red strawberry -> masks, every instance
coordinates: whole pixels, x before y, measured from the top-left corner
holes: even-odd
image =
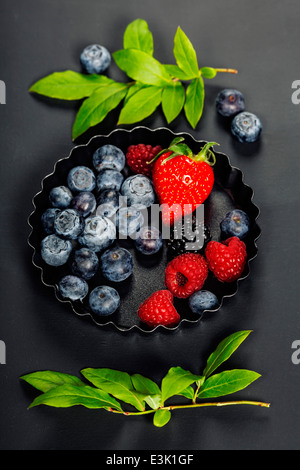
[[[146,176],[151,177],[153,168],[154,166],[154,162],[151,164],[146,163],[149,162],[162,150],[162,147],[158,145],[153,147],[151,145],[139,144],[136,145],[132,145],[128,147],[126,155],[127,164],[134,173],[138,174],[142,174]]]
[[[165,285],[174,296],[180,298],[186,298],[190,296],[195,292],[201,289],[208,275],[208,269],[206,260],[202,255],[194,253],[185,253],[174,258],[167,266],[165,273]]]
[[[155,327],[159,325],[170,326],[176,325],[179,321],[180,317],[173,305],[173,297],[171,293],[167,290],[160,290],[151,295],[151,296],[142,303],[138,310],[138,315],[141,320],[148,325],[152,327]]]
[[[172,224],[179,219],[185,214],[190,214],[200,205],[204,202],[209,195],[213,187],[214,181],[214,173],[212,167],[215,161],[215,156],[210,148],[215,142],[207,142],[198,154],[194,155],[187,145],[179,143],[184,139],[179,137],[173,140],[169,148],[161,154],[158,154],[152,174],[153,184],[161,205],[162,217],[164,224]]]
[[[232,282],[238,279],[241,275],[245,266],[247,258],[246,244],[237,237],[232,237],[222,242],[210,241],[207,246],[205,251],[205,255],[208,262],[208,266],[218,280],[225,282]]]

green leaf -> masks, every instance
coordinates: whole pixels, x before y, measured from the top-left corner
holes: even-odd
[[[30,408],[39,405],[47,405],[53,407],[62,408],[80,405],[88,408],[95,409],[103,408],[107,410],[112,409],[122,411],[121,405],[112,397],[107,393],[89,386],[80,386],[67,384],[69,385],[62,385],[54,388],[36,398],[29,407]]]
[[[33,92],[53,98],[65,100],[78,100],[90,96],[94,91],[100,87],[105,87],[114,83],[114,81],[103,75],[91,74],[83,74],[68,70],[61,72],[56,72],[45,77],[33,84],[29,90],[29,92]]]
[[[171,413],[169,410],[165,409],[160,409],[156,411],[153,418],[153,424],[157,427],[162,427],[168,423],[171,417]]]
[[[118,124],[131,124],[142,120],[149,116],[154,112],[161,102],[162,89],[154,86],[148,86],[142,88],[131,96],[126,102],[122,109],[119,117]]]
[[[130,404],[140,411],[145,410],[144,402],[146,394],[139,393],[134,388],[129,374],[125,372],[105,368],[97,369],[88,368],[81,371],[81,372],[85,378],[98,388],[125,402]]]
[[[152,34],[149,29],[148,25],[146,21],[142,19],[136,19],[128,25],[125,31],[123,39],[123,45],[124,49],[136,49],[144,51],[148,54],[153,55],[153,38]]]
[[[170,76],[162,64],[154,58],[148,54],[146,52],[134,49],[123,49],[113,53],[113,57],[118,67],[126,73],[130,77],[135,80],[149,85],[164,86],[172,81]]]
[[[174,82],[171,84],[164,88],[162,94],[162,109],[168,123],[172,121],[178,116],[182,109],[184,105],[185,97],[185,91],[183,85],[179,82]]]
[[[211,375],[219,366],[227,360],[240,345],[248,336],[251,332],[251,330],[247,330],[243,331],[237,332],[227,337],[222,341],[220,343],[216,349],[209,357],[205,368],[202,374],[207,377]]]
[[[136,82],[128,88],[128,91],[124,100],[124,106],[130,98],[138,91],[139,91],[144,88],[146,88],[150,85],[146,85],[139,82]]]
[[[40,371],[29,374],[19,377],[37,389],[43,392],[46,392],[58,386],[66,384],[70,384],[74,385],[83,386],[85,385],[80,379],[75,376],[63,373],[51,371]]]
[[[222,372],[214,375],[207,379],[204,383],[198,395],[199,398],[214,398],[234,393],[241,390],[245,388],[260,377],[260,374],[248,370],[236,369]]]
[[[175,59],[178,66],[185,74],[190,79],[194,78],[199,76],[199,70],[196,52],[192,44],[186,35],[179,26],[174,39],[174,48],[173,50]]]
[[[195,375],[190,372],[185,370],[180,367],[172,367],[168,372],[166,376],[162,380],[162,384],[161,388],[162,392],[162,403],[172,396],[180,394],[183,391],[190,385],[196,381],[201,379],[202,376]]]
[[[188,386],[188,387],[181,391],[178,395],[183,396],[186,398],[191,399],[191,401],[194,397],[194,393],[195,395],[194,389],[190,386]]]
[[[145,395],[145,402],[153,409],[157,409],[161,404],[161,393],[160,389],[157,384],[150,379],[139,374],[133,374],[131,378],[134,388],[141,394]]]
[[[84,133],[87,129],[100,123],[112,109],[116,108],[127,93],[128,85],[116,82],[111,85],[106,87],[103,87],[96,91],[88,98],[82,104],[77,114],[73,127],[73,138],[74,140],[80,135]]]
[[[195,128],[200,119],[202,115],[204,103],[204,95],[205,97],[204,85],[202,77],[198,77],[191,82],[188,86],[186,90],[186,99],[184,108],[186,117],[191,126]]]
[[[172,77],[175,78],[186,81],[191,79],[187,74],[176,65],[172,64],[165,64],[164,66],[165,68]],[[194,78],[193,76],[192,78]]]
[[[202,67],[200,70],[201,75],[205,78],[210,79],[214,78],[217,74],[217,70],[211,67]]]

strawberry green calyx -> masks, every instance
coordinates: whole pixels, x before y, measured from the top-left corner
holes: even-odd
[[[151,164],[156,160],[162,155],[168,153],[167,157],[162,161],[162,166],[168,161],[177,156],[183,155],[187,157],[196,162],[205,162],[212,167],[215,164],[216,160],[215,156],[211,148],[214,145],[220,145],[215,142],[207,142],[203,147],[198,154],[194,155],[191,149],[184,142],[183,144],[184,138],[182,137],[176,137],[171,143],[169,147],[164,149],[160,152],[149,162],[146,164]]]
[[[214,152],[210,148],[214,145],[221,145],[215,142],[207,142],[204,146],[196,156],[194,156],[193,160],[199,162],[205,162],[209,165],[213,167],[216,162],[216,158]]]

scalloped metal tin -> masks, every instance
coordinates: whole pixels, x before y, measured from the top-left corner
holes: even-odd
[[[63,299],[60,295],[58,289],[58,283],[62,276],[71,273],[67,264],[61,267],[55,268],[45,264],[40,255],[40,243],[45,234],[41,226],[41,214],[50,206],[48,196],[51,188],[66,183],[67,174],[72,167],[83,164],[93,169],[92,156],[95,150],[101,146],[109,143],[121,148],[125,152],[129,145],[141,143],[153,145],[160,144],[163,148],[167,147],[175,136],[183,136],[188,146],[196,153],[206,142],[197,140],[191,135],[185,132],[175,133],[166,128],[151,129],[140,126],[130,130],[116,129],[108,135],[99,135],[92,137],[87,144],[79,145],[72,148],[68,157],[58,160],[54,167],[53,172],[45,177],[41,183],[41,191],[35,195],[32,201],[34,208],[27,221],[31,229],[28,241],[33,250],[32,262],[41,272],[41,279],[43,284],[54,289],[56,297],[60,302],[69,304],[76,315],[81,316],[89,316],[97,326],[111,326],[123,332],[137,330],[147,333],[160,329],[171,331],[177,330],[183,322],[197,324],[208,311],[204,311],[201,317],[192,314],[185,301],[174,299],[174,304],[181,316],[181,321],[174,327],[159,326],[151,329],[141,322],[137,315],[137,310],[142,301],[158,289],[164,289],[164,273],[167,262],[166,248],[160,253],[152,257],[146,257],[138,254],[129,241],[122,241],[131,252],[134,258],[134,273],[128,280],[113,286],[119,291],[121,298],[121,305],[118,311],[109,317],[97,317],[90,311],[87,298],[82,301],[71,301]],[[238,283],[248,277],[250,273],[250,263],[257,255],[257,246],[256,242],[260,235],[261,231],[257,223],[259,215],[259,209],[253,202],[253,190],[244,183],[244,176],[241,170],[231,166],[228,156],[223,153],[215,151],[216,163],[214,167],[215,183],[211,194],[204,204],[205,210],[205,221],[210,227],[213,240],[219,240],[221,236],[219,224],[226,212],[235,208],[240,208],[248,214],[252,223],[250,232],[244,240],[247,246],[248,260],[242,275],[235,283],[220,283],[210,274],[205,284],[205,288],[214,292],[219,299],[219,307],[213,311],[219,310],[222,306],[224,298],[233,296],[238,292]],[[98,273],[89,282],[90,290],[98,285],[108,284]]]

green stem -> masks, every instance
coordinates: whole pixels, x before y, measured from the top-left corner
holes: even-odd
[[[173,410],[176,409],[197,408],[201,407],[218,406],[216,407],[235,405],[249,405],[265,407],[269,408],[270,407],[270,403],[266,403],[257,401],[253,401],[243,400],[241,401],[217,402],[195,403],[191,405],[175,405],[167,407],[163,407],[163,409]]]
[[[240,400],[242,401],[213,402],[195,403],[185,405],[177,405],[163,406],[158,409],[164,410],[168,410],[170,411],[178,409],[190,409],[204,407],[211,407],[215,406],[217,407],[237,405],[248,405],[264,407],[269,408],[271,403],[267,403],[258,401]],[[154,409],[137,412],[127,412],[116,410],[110,409],[111,412],[119,414],[123,414],[127,416],[133,416],[144,415],[154,413],[158,410]]]
[[[235,69],[227,68],[215,68],[215,71],[220,72],[227,73],[231,73],[236,74],[239,72]]]
[[[219,145],[218,143],[214,142],[207,142],[197,155],[194,157],[194,161],[200,162],[198,161],[203,161],[212,166],[215,164],[216,160],[216,158],[213,152],[210,148],[211,147],[214,145]]]

